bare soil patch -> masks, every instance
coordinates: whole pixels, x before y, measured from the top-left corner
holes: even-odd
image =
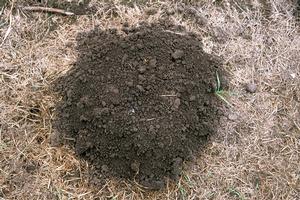
[[[218,101],[213,93],[213,86],[216,80],[216,72],[222,74],[219,63],[201,49],[201,41],[194,35],[182,31],[178,32],[180,28],[169,25],[143,25],[136,27],[129,27],[125,25],[121,34],[113,29],[107,30],[95,29],[90,32],[80,34],[77,38],[79,56],[73,68],[56,82],[55,88],[59,91],[63,99],[57,108],[56,128],[63,138],[73,138],[76,154],[91,163],[100,174],[131,179],[150,189],[159,189],[164,187],[166,176],[177,181],[181,173],[183,162],[193,157],[205,144],[209,135],[214,133],[222,112],[218,107]]]

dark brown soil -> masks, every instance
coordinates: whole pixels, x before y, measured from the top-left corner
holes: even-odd
[[[88,33],[83,33],[78,36],[78,45],[79,57],[72,70],[57,81],[56,87],[63,98],[56,110],[56,128],[64,138],[73,138],[76,154],[91,163],[97,171],[103,174],[134,180],[146,187],[157,189],[164,187],[166,177],[177,180],[180,175],[183,162],[194,156],[205,144],[209,135],[214,133],[221,113],[218,107],[219,101],[211,91],[216,79],[216,71],[220,71],[218,63],[210,56],[203,52],[200,41],[195,35],[183,32],[173,33],[181,29],[168,25],[144,25],[134,28],[124,27],[122,34],[114,30],[105,30],[96,29]]]

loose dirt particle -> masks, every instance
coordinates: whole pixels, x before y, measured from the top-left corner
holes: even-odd
[[[77,38],[80,55],[72,70],[56,82],[56,87],[63,98],[56,110],[56,128],[63,137],[74,138],[76,154],[98,168],[101,174],[133,179],[150,189],[159,189],[165,185],[165,178],[170,177],[177,180],[181,173],[183,160],[184,161],[203,148],[208,136],[215,132],[216,123],[219,118],[218,101],[213,93],[206,92],[210,87],[209,83],[215,81],[216,70],[221,71],[216,61],[202,50],[200,42],[196,37],[185,34],[174,34],[166,29],[164,25],[144,25],[126,32],[124,36],[113,31],[105,31],[96,29],[88,33],[82,33]],[[184,59],[185,64],[173,60]],[[137,49],[137,42],[142,45]],[[186,55],[182,49],[189,51]],[[168,30],[173,28],[168,24]],[[81,78],[77,78],[79,73]]]

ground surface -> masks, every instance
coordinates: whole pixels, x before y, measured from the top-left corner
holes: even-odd
[[[299,21],[294,17],[297,16],[296,1],[275,0],[271,1],[239,1],[225,0],[183,3],[176,1],[155,1],[135,4],[118,1],[102,3],[98,1],[89,1],[92,12],[87,15],[73,16],[61,16],[56,14],[27,12],[21,9],[25,4],[46,6],[47,1],[10,1],[8,6],[0,10],[1,15],[0,24],[1,44],[0,53],[0,117],[1,121],[0,132],[0,195],[6,199],[189,199],[299,199],[300,192],[299,185],[299,138],[300,133],[299,92],[300,82],[299,78],[300,46]],[[187,30],[196,34],[202,41],[204,51],[220,58],[226,71],[230,74],[229,91],[232,95],[228,100],[233,105],[221,118],[215,134],[203,152],[191,163],[183,168],[182,176],[177,184],[166,182],[166,187],[163,191],[148,192],[134,183],[121,181],[117,179],[107,179],[102,187],[90,183],[96,180],[90,180],[93,166],[88,162],[77,157],[70,146],[54,147],[49,144],[55,131],[53,127],[54,111],[59,100],[50,89],[57,77],[64,76],[74,65],[80,53],[75,49],[77,33],[88,32],[98,26],[102,29],[115,28],[119,30],[126,21],[131,26],[144,21],[153,23],[165,18],[177,25],[184,26]],[[254,83],[258,86],[255,93],[245,92],[245,85],[249,83]]]
[[[110,174],[133,179],[144,186],[154,189],[159,189],[165,186],[164,177],[170,177],[177,181],[181,173],[183,161],[194,156],[206,142],[208,135],[214,133],[222,112],[217,109],[218,104],[212,86],[216,81],[216,72],[220,76],[222,75],[217,62],[212,60],[211,56],[203,52],[201,45],[201,41],[194,36],[171,26],[167,21],[160,24],[141,25],[134,27],[123,27],[123,36],[115,29],[104,31],[96,28],[90,32],[78,35],[77,48],[79,55],[71,71],[59,79],[54,87],[58,89],[63,97],[57,110],[56,127],[59,138],[62,133],[61,138],[73,138],[75,142],[75,150],[78,155],[86,159],[97,168],[100,173],[104,175]]]

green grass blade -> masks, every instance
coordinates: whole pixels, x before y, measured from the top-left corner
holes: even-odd
[[[225,99],[222,95],[217,92],[215,94],[222,100],[231,107],[235,107]]]

